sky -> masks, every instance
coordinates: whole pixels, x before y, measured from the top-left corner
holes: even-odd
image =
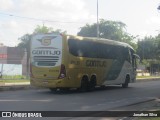
[[[87,23],[91,24],[96,23],[97,19],[97,0],[0,0],[0,42],[7,46],[16,46],[20,42],[19,38],[27,33],[31,34],[33,32],[37,25],[44,25],[48,27],[52,27],[54,29],[60,29],[64,31],[66,30],[68,34],[76,35],[80,31],[80,27],[83,27]],[[151,36],[149,35],[156,36],[160,31],[160,11],[157,10],[158,5],[160,5],[160,0],[98,0],[99,4],[99,19],[111,20],[116,21],[120,21],[126,24],[126,30],[129,34],[137,36],[138,35],[142,38],[145,36]]]

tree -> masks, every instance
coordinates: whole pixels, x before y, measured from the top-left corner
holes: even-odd
[[[144,39],[138,41],[137,46],[138,44],[137,54],[139,54],[139,56],[143,59],[158,59],[160,54],[160,35],[159,35],[155,37],[149,36],[150,37],[146,37],[148,36],[144,37]]]
[[[48,27],[43,25],[43,26],[38,25],[34,30],[33,33],[31,34],[26,34],[19,38],[20,42],[18,45],[18,47],[22,48],[26,48],[27,51],[29,51],[29,42],[31,39],[32,34],[34,34],[41,33],[60,33],[65,34],[68,32],[64,31],[60,30],[62,29],[53,30],[53,28],[52,27]]]
[[[19,48],[25,48],[27,51],[29,48],[29,41],[31,38],[31,34],[26,34],[19,38],[20,42],[21,41],[18,45]]]
[[[44,26],[37,25],[37,27],[35,29],[33,33],[35,34],[38,33],[48,33],[53,31],[53,28],[49,27],[42,25]]]
[[[19,48],[23,48],[24,49],[24,53],[27,52],[27,67],[26,65],[27,69],[26,67],[27,73],[27,75],[26,75],[28,79],[29,75],[28,72],[29,74],[29,62],[30,50],[29,43],[31,42],[29,42],[31,39],[31,35],[30,34],[26,34],[19,38],[20,42],[21,41],[18,45]]]
[[[42,26],[38,25],[35,29],[33,33],[33,34],[40,33],[61,33],[66,34],[68,32],[65,31],[60,30],[62,29],[57,29],[55,30],[51,27],[43,26],[45,25]]]
[[[160,61],[160,34],[156,36],[155,39],[156,46],[157,50],[156,51],[156,55],[157,59],[159,59]]]
[[[100,38],[112,39],[113,40],[124,42],[128,43],[135,48],[136,48],[136,44],[132,42],[135,38],[135,37],[131,35],[126,32],[126,25],[124,23],[117,21],[106,21],[103,19],[101,19],[99,24],[99,28]],[[97,24],[95,23],[90,25],[88,24],[84,25],[86,26],[81,27],[79,32],[77,34],[81,36],[88,37],[96,37],[97,35]]]

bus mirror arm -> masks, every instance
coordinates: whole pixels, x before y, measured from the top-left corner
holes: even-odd
[[[135,54],[133,54],[134,58],[138,60],[138,63],[142,63],[140,62],[142,61],[139,55]]]
[[[136,54],[133,54],[133,56],[137,59],[141,60],[140,56]]]

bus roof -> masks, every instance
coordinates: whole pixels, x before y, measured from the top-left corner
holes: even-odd
[[[102,38],[88,37],[76,36],[71,35],[67,35],[68,37],[73,39],[82,40],[92,41],[100,43],[113,45],[117,46],[121,46],[130,48],[134,50],[133,47],[126,43],[113,40],[106,39]]]
[[[134,50],[133,47],[126,43],[113,40],[103,38],[89,37],[76,36],[72,35],[67,35],[59,33],[46,33],[49,35],[53,34],[56,35],[61,35],[68,36],[70,38],[79,40],[83,40],[92,41],[100,43],[113,45],[117,46],[121,46],[130,48]],[[43,33],[39,33],[41,34],[38,33],[38,35],[43,35]],[[33,34],[36,35],[37,35],[37,34]]]

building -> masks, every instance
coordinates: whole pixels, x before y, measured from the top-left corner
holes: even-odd
[[[16,47],[10,47],[4,46],[4,45],[0,43],[0,64],[22,64],[22,75],[28,76],[27,75],[29,74],[27,73],[28,69],[27,71],[28,68],[27,65],[28,67],[27,62],[27,54],[24,49]],[[0,71],[2,71],[1,69]]]

